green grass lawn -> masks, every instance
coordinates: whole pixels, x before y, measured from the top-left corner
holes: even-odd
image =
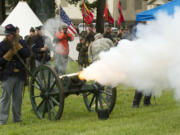
[[[134,90],[126,88],[119,86],[117,90],[117,101],[114,109],[108,120],[98,120],[96,112],[88,112],[84,104],[82,96],[77,96],[73,95],[66,98],[64,107],[64,111],[62,116],[60,120],[56,121],[51,121],[44,119],[42,120],[38,119],[32,110],[28,89],[25,93],[23,100],[23,107],[22,111],[23,121],[22,123],[12,123],[12,115],[11,113],[7,125],[0,126],[0,135],[180,135],[180,104],[174,100],[172,92],[164,92],[161,97],[157,97],[156,100],[152,99],[152,106],[144,107],[142,103],[139,109],[132,109],[132,102],[134,94]],[[78,71],[77,64],[71,62],[68,67],[68,73]]]

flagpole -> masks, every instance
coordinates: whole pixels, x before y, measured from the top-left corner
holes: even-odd
[[[114,5],[115,5],[113,0],[113,12],[114,24],[114,28],[116,24],[116,18],[114,14]]]
[[[109,12],[107,0],[106,0],[106,4],[107,8],[108,12],[107,10],[108,20],[108,26],[110,24],[109,21]]]
[[[83,17],[83,31],[85,31],[85,29],[84,24],[85,26],[84,19],[84,15]],[[83,0],[83,4],[84,4],[85,0]],[[85,5],[81,5],[83,6]]]

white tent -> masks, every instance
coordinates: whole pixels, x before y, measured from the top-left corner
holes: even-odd
[[[0,41],[3,40],[4,36],[3,37],[4,33],[4,30],[5,28],[1,26],[0,27]]]
[[[24,37],[25,36],[29,34],[29,31],[31,27],[34,27],[42,25],[42,23],[39,19],[34,13],[27,3],[24,1],[20,1],[13,10],[10,14],[1,25],[4,26],[6,26],[8,24],[13,24],[15,26],[19,27],[20,31],[20,35]]]

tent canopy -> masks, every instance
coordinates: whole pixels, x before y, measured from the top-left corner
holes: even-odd
[[[10,14],[5,20],[2,24],[2,26],[6,26],[8,24],[13,24],[15,26],[19,27],[20,31],[20,35],[24,37],[25,36],[29,34],[29,31],[31,27],[34,27],[42,25],[42,23],[34,13],[27,3],[24,1],[20,1]]]
[[[172,1],[167,3],[159,6],[155,8],[142,12],[141,12],[137,14],[136,15],[136,21],[150,21],[155,19],[155,14],[160,11],[164,11],[168,13],[169,15],[173,15],[174,13],[175,7],[176,7],[180,6],[180,0],[174,0]]]

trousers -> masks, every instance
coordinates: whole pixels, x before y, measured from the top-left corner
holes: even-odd
[[[10,106],[11,102],[11,95],[12,97],[12,107],[13,121],[16,122],[22,121],[21,120],[21,114],[22,98],[22,94],[25,82],[17,77],[11,76],[13,77],[10,77],[5,81],[2,82],[2,95],[0,101],[0,123],[5,124],[7,122],[9,115]]]
[[[143,93],[136,90],[135,93],[133,102],[133,106],[139,106],[141,100],[143,95]],[[144,105],[148,105],[147,106],[151,104],[150,99],[151,99],[151,95],[146,96],[148,95],[144,95]]]

